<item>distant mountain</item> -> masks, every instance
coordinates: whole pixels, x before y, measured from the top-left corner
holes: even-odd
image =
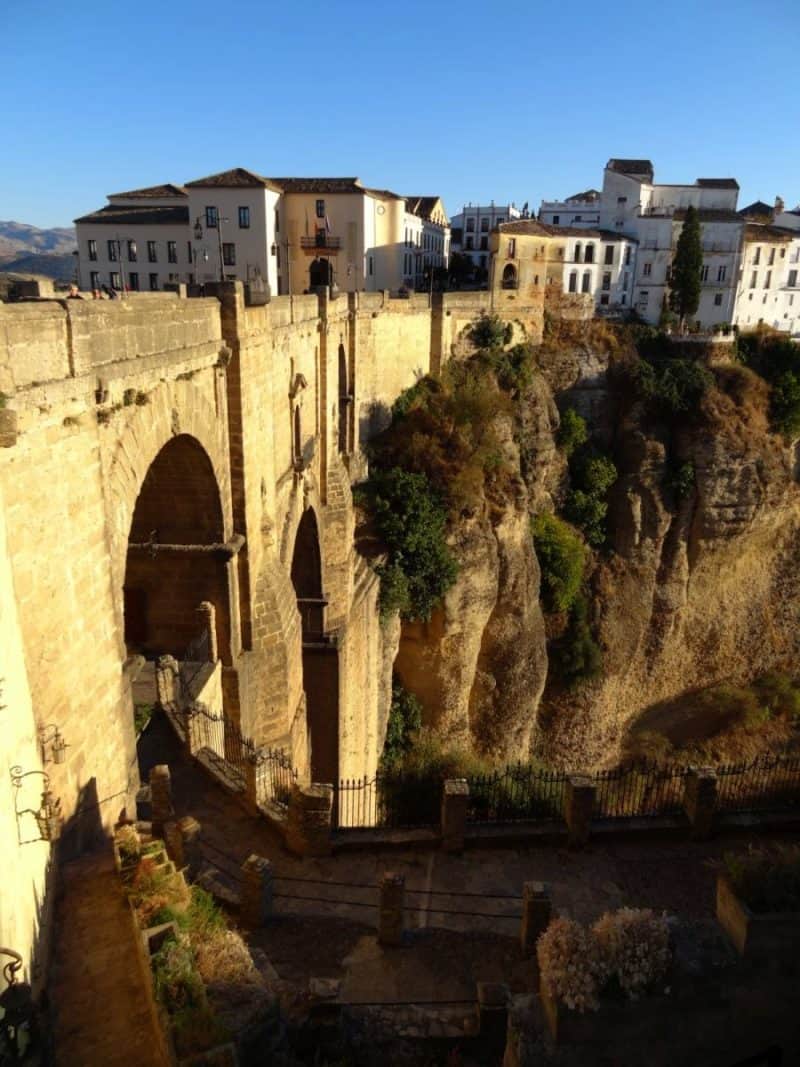
[[[61,255],[70,253],[76,249],[76,236],[73,228],[59,228],[43,229],[27,224],[10,221],[0,221],[0,264],[7,270],[6,263],[28,253]]]
[[[74,280],[77,267],[77,257],[71,253],[63,254],[41,254],[29,253],[20,255],[9,261],[0,261],[0,273],[24,275],[41,275],[51,278],[57,282],[70,283]]]

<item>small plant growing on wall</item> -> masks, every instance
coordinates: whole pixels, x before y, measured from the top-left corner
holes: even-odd
[[[149,395],[145,392],[140,390],[135,393],[135,404],[138,406],[143,406],[149,404],[150,400]]]
[[[137,397],[137,392],[134,388],[129,388],[124,391],[123,396],[123,406],[129,406],[135,402]]]

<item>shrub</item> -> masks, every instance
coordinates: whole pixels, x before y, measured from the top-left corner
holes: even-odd
[[[723,860],[728,876],[737,895],[756,913],[789,911],[793,912],[800,911],[800,846],[793,845],[768,848],[751,848],[744,854],[724,853]]]
[[[572,605],[581,587],[585,562],[585,549],[583,543],[567,523],[551,514],[542,512],[532,523],[534,544],[541,571],[545,610],[549,612],[567,611]]]
[[[130,825],[126,825],[119,828],[115,834],[115,839],[122,861],[127,863],[131,863],[139,859],[141,855],[141,844],[138,833],[134,827]]]
[[[511,324],[506,324],[497,315],[484,313],[473,322],[469,329],[469,336],[476,348],[483,350],[488,350],[500,348],[509,343],[513,334],[513,328]]]
[[[777,672],[770,672],[754,680],[752,687],[763,706],[767,708],[772,715],[781,715],[793,720],[800,720],[800,689],[791,676]]]
[[[572,487],[567,495],[564,511],[567,518],[582,529],[589,543],[596,546],[602,545],[606,539],[607,494],[619,475],[612,460],[595,449],[582,449],[575,456],[570,466]]]
[[[392,682],[392,698],[384,746],[380,761],[382,770],[389,770],[395,768],[402,762],[413,746],[416,736],[422,725],[422,706],[419,700],[403,687],[399,679],[395,676]]]
[[[154,708],[153,704],[144,702],[138,702],[134,704],[134,719],[135,731],[137,735],[141,734],[148,724],[153,714]]]
[[[572,606],[567,628],[563,636],[555,643],[552,654],[552,663],[564,683],[569,686],[575,685],[597,678],[602,672],[602,653],[600,647],[594,640],[588,620],[588,602],[584,596],[577,596]]]
[[[705,392],[713,385],[714,378],[704,365],[694,360],[669,358],[651,362],[640,360],[636,367],[635,382],[639,394],[648,404],[655,414],[671,418],[683,415],[696,409]]]
[[[606,977],[605,962],[598,949],[597,942],[583,926],[574,920],[563,917],[552,920],[537,942],[537,955],[541,977],[554,998],[564,1003],[570,1008],[582,1013],[599,1007],[598,992]]]
[[[774,429],[788,438],[794,438],[800,435],[800,368],[798,372],[785,371],[774,380],[770,399],[770,419]]]
[[[787,338],[762,331],[745,334],[740,334],[737,340],[737,354],[739,359],[771,384],[771,392],[769,413],[772,429],[791,439],[800,435],[800,346]]]
[[[677,501],[683,499],[691,493],[695,486],[696,479],[694,462],[690,459],[681,463],[669,463],[664,482],[666,488],[672,492]]]
[[[455,580],[458,568],[446,542],[446,512],[425,474],[412,473],[396,467],[386,471],[376,471],[364,487],[379,533],[389,550],[390,557],[388,565],[381,569],[382,582],[387,581],[386,594],[381,597],[382,612],[398,609],[405,619],[427,619]]]
[[[205,990],[202,979],[196,967],[193,949],[187,936],[179,933],[178,937],[167,938],[158,952],[153,955],[152,962],[154,981],[156,995],[167,1011],[171,1013],[190,1006],[201,1006],[206,1004]]]
[[[617,981],[622,991],[631,999],[636,999],[665,976],[670,962],[669,933],[665,916],[657,916],[649,909],[623,908],[614,913],[606,913],[591,927],[604,963],[605,974]]]
[[[572,408],[568,408],[562,413],[556,440],[558,446],[568,458],[574,453],[577,448],[586,443],[588,436],[586,421]]]
[[[482,362],[492,370],[499,386],[504,390],[511,393],[518,393],[529,386],[533,378],[534,367],[532,350],[529,344],[518,344],[507,350],[500,348],[486,350],[482,356]]]

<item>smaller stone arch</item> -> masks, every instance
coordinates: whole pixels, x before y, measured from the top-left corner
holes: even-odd
[[[516,289],[518,286],[518,277],[516,267],[510,263],[503,268],[502,280],[501,284],[503,289]]]
[[[583,275],[582,282],[581,293],[591,293],[591,271],[585,271]]]

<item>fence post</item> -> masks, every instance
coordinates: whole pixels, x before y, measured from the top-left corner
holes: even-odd
[[[567,824],[569,845],[581,846],[590,839],[592,814],[595,802],[596,787],[594,781],[586,776],[574,775],[567,780],[565,811],[565,819]]]
[[[549,885],[542,882],[528,881],[523,884],[523,907],[521,927],[521,944],[523,955],[530,956],[534,953],[537,939],[547,927],[551,919],[552,911],[551,891]]]
[[[183,860],[182,865],[187,866],[192,874],[200,870],[202,860],[200,845],[201,824],[191,816],[186,816],[178,820],[177,826],[180,834]]]
[[[195,703],[190,703],[182,712],[184,718],[185,728],[185,741],[186,753],[190,758],[195,756],[200,750],[203,747],[199,724],[199,715],[202,713]]]
[[[179,666],[176,660],[170,655],[161,655],[157,661],[155,675],[158,706],[163,709],[170,705],[176,704],[176,682],[179,672]]]
[[[303,787],[295,783],[292,787],[289,803],[286,842],[287,848],[296,855],[305,856],[327,856],[332,852],[331,832],[333,785],[314,783]]]
[[[182,835],[181,835],[177,821],[171,820],[164,823],[163,828],[163,837],[167,852],[168,857],[172,860],[177,870],[181,870],[185,866]]]
[[[213,664],[217,662],[218,656],[218,651],[216,625],[216,611],[214,605],[207,601],[202,601],[197,610],[201,616],[208,633],[208,660]]]
[[[259,755],[258,751],[245,754],[244,762],[245,796],[247,806],[253,814],[257,814],[258,810],[258,777]]]
[[[403,938],[405,877],[400,874],[386,872],[382,877],[379,888],[380,893],[378,935],[379,943],[386,946],[400,946]]]
[[[256,854],[252,854],[242,863],[243,880],[240,898],[240,918],[243,924],[251,928],[257,928],[266,924],[273,912],[273,875],[270,861]]]
[[[505,1042],[508,1025],[508,1013],[509,991],[508,986],[502,983],[477,982],[477,1014],[479,1035],[497,1043],[502,1046]]]
[[[691,827],[691,838],[699,840],[711,837],[717,804],[717,795],[718,779],[713,769],[708,767],[691,768],[686,777],[684,789],[683,806]]]
[[[165,823],[169,822],[173,815],[171,792],[171,779],[168,764],[155,765],[150,771],[149,780],[151,792],[151,819],[153,836],[159,837],[163,834]]]
[[[459,852],[463,851],[469,796],[469,786],[466,779],[449,779],[444,781],[443,785],[441,811],[441,829],[442,849],[447,852]]]

